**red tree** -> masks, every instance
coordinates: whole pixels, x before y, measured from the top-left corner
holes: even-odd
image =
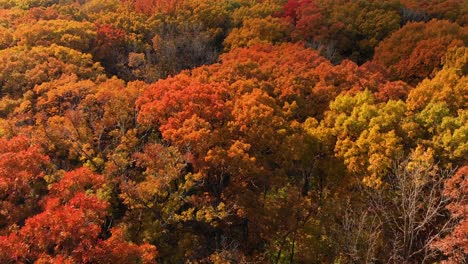
[[[467,261],[468,251],[468,166],[461,167],[453,177],[447,180],[444,191],[444,195],[451,198],[452,202],[447,207],[454,218],[458,220],[458,224],[454,228],[450,234],[439,240],[434,243],[434,246],[442,251],[446,255],[449,257],[447,263],[464,263]]]
[[[26,137],[20,136],[10,139],[0,138],[0,235],[13,226],[21,224],[25,219],[33,214],[38,210],[36,204],[46,190],[46,187],[43,178],[45,174],[44,169],[49,162],[49,158],[41,153],[37,147],[31,145],[30,141]]]
[[[107,214],[108,202],[98,197],[97,192],[104,182],[103,176],[91,173],[90,169],[82,168],[65,174],[61,180],[52,185],[50,193],[43,199],[44,211],[27,219],[23,227],[17,231],[12,232],[6,236],[0,236],[0,263],[10,263],[36,261],[36,263],[101,263],[105,262],[120,263],[131,263],[135,262],[150,263],[154,262],[156,251],[155,247],[146,244],[141,246],[131,244],[125,241],[123,231],[117,228],[112,230],[112,236],[105,241],[106,231],[102,229]]]

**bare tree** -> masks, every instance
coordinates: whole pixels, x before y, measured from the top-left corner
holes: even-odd
[[[455,221],[450,215],[445,207],[449,201],[443,194],[444,181],[453,175],[454,170],[448,170],[440,169],[434,164],[417,163],[413,161],[406,160],[396,163],[388,176],[386,186],[378,190],[370,191],[371,203],[384,224],[383,227],[384,243],[389,254],[387,258],[389,263],[426,263],[436,260],[439,254],[431,245],[433,241],[449,231]]]
[[[352,203],[348,201],[343,215],[341,219],[340,228],[340,232],[336,234],[337,238],[341,238],[340,245],[340,249],[341,253],[346,260],[346,262],[355,263],[374,263],[377,258],[377,252],[381,243],[382,231],[382,221],[375,213],[372,208],[364,204],[362,208],[353,208]]]
[[[420,21],[426,22],[430,20],[430,16],[428,14],[421,11],[411,9],[406,7],[402,7],[400,10],[401,22],[402,25],[405,25],[406,23],[414,21],[415,22],[422,22]]]

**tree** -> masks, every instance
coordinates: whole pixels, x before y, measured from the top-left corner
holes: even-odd
[[[114,260],[119,262],[140,261],[144,263],[153,263],[156,253],[155,247],[147,245],[138,246],[125,242],[121,229],[112,229],[112,236],[106,240],[100,239],[105,231],[101,229],[106,215],[107,202],[98,197],[105,179],[100,175],[93,174],[88,169],[82,168],[65,174],[63,178],[53,185],[50,192],[43,201],[44,211],[27,219],[24,225],[18,231],[14,231],[9,235],[0,237],[0,244],[1,252],[10,252],[15,249],[21,254],[0,254],[0,259],[5,263],[9,263],[29,261],[47,262],[57,260],[85,263],[94,263],[98,261],[109,261]]]
[[[376,100],[384,102],[390,100],[402,100],[406,101],[408,94],[412,89],[411,90],[412,87],[406,83],[402,81],[398,81],[394,82],[388,82],[385,84],[380,86],[378,91],[375,94],[375,96]]]
[[[371,200],[376,211],[384,221],[383,230],[387,246],[385,250],[388,261],[429,263],[439,259],[437,251],[432,247],[432,243],[449,230],[455,218],[446,214],[446,206],[450,199],[443,195],[444,182],[453,175],[453,171],[438,168],[433,162],[432,154],[430,149],[417,148],[411,155],[410,160],[395,165],[387,179],[387,186],[371,195]]]
[[[466,143],[466,111],[463,110],[465,103],[463,99],[466,93],[466,76],[464,76],[466,61],[466,55],[465,48],[458,48],[449,51],[443,69],[437,73],[433,79],[427,79],[422,82],[414,89],[409,93],[407,101],[408,110],[414,113],[412,121],[408,123],[407,134],[412,136],[413,139],[420,138],[427,138],[426,142],[421,141],[420,143],[429,146],[435,150],[439,158],[447,162],[449,161],[459,166],[463,165],[465,161],[464,157],[468,151]]]
[[[275,17],[280,13],[282,9],[284,4],[283,0],[254,1],[250,0],[242,0],[233,3],[230,8],[235,7],[232,13],[232,18],[233,26],[238,27],[242,25],[244,21],[253,18],[265,18],[271,16]]]
[[[173,142],[183,148],[190,149],[195,155],[204,155],[212,143],[203,139],[208,136],[225,120],[230,110],[226,104],[229,94],[224,83],[220,83],[206,84],[198,81],[183,73],[177,76],[155,83],[146,90],[143,96],[138,99],[137,104],[140,109],[138,119],[141,124],[154,125],[159,128],[164,138]]]
[[[123,29],[117,28],[110,24],[97,24],[97,35],[95,39],[92,52],[95,59],[101,62],[103,66],[108,72],[113,74],[122,73],[124,65],[122,65],[125,60],[124,58],[127,52],[126,49],[127,34]]]
[[[279,18],[268,17],[266,18],[253,18],[244,20],[241,28],[236,28],[225,38],[224,45],[226,51],[237,47],[246,47],[260,43],[269,43],[273,44],[286,41],[289,35],[290,27],[289,23],[283,19]]]
[[[96,28],[91,22],[82,22],[66,20],[40,20],[32,25],[28,24],[23,24],[15,30],[14,35],[17,40],[17,45],[22,46],[49,46],[53,44],[71,48],[85,53],[90,51],[93,43],[97,37]]]
[[[0,26],[0,49],[5,49],[10,47],[14,45],[14,40],[12,32],[9,29],[2,26]]]
[[[352,1],[342,0],[338,1],[296,0],[291,0],[286,3],[284,7],[284,16],[288,17],[295,27],[291,37],[297,40],[305,40],[310,46],[320,50],[323,55],[333,62],[338,62],[347,58],[361,64],[372,57],[374,47],[384,38],[392,32],[399,28],[400,18],[397,7],[392,1]]]
[[[409,93],[407,102],[410,110],[415,111],[423,109],[429,102],[446,102],[452,112],[456,111],[463,108],[465,103],[463,98],[467,95],[467,84],[468,80],[466,76],[467,71],[466,67],[468,59],[468,55],[467,48],[453,48],[447,52],[443,68],[431,79],[427,79],[423,81],[414,89]]]
[[[149,16],[151,15],[159,12],[167,14],[171,13],[176,11],[184,1],[182,0],[164,0],[160,1],[156,0],[137,0],[132,3],[136,11],[141,12]]]
[[[362,181],[367,185],[377,187],[382,184],[382,178],[390,169],[394,158],[404,152],[402,138],[399,127],[405,118],[406,107],[402,101],[390,101],[377,106],[374,102],[374,97],[367,91],[356,94],[355,96],[347,95],[339,95],[330,105],[330,110],[323,121],[323,125],[332,128],[331,133],[337,137],[334,150],[337,157],[342,158],[349,171],[353,174],[363,176]]]
[[[60,2],[57,0],[41,0],[37,1],[29,0],[20,0],[16,2],[18,6],[19,7],[23,9],[29,9],[35,7],[46,7],[51,6],[55,4],[57,4]],[[66,0],[65,3],[72,3],[75,1],[73,0]]]
[[[468,253],[467,241],[468,227],[468,222],[466,210],[468,197],[468,167],[464,166],[457,170],[457,172],[450,178],[446,180],[443,195],[450,199],[450,201],[447,207],[451,215],[455,220],[455,224],[448,234],[442,235],[435,240],[433,244],[433,247],[442,251],[448,258],[447,263],[462,263],[467,260],[466,256]]]
[[[464,26],[468,23],[467,10],[468,6],[463,1],[459,0],[428,1],[426,0],[421,1],[409,0],[403,0],[402,3],[410,12],[423,14],[425,17],[430,18],[429,17],[441,19],[446,19]]]
[[[430,77],[441,68],[442,60],[449,48],[466,45],[465,30],[458,25],[447,21],[439,20],[434,19],[426,23],[422,22],[413,22],[407,24],[384,40],[376,47],[374,61],[390,69],[394,78],[400,79],[412,84],[416,84],[425,78]],[[396,47],[405,47],[405,49],[399,49],[396,53]]]
[[[72,49],[53,44],[48,47],[40,46],[29,48],[22,46],[18,46],[2,50],[0,50],[1,71],[0,76],[0,83],[3,94],[15,98],[19,98],[27,91],[31,89],[36,85],[56,79],[60,78],[63,74],[76,74],[79,78],[86,79],[96,79],[103,75],[103,70],[99,63],[93,62],[91,55],[82,53]]]
[[[38,212],[37,204],[47,189],[46,183],[44,178],[47,172],[46,168],[49,163],[49,158],[43,154],[37,146],[32,146],[30,140],[23,136],[19,136],[11,139],[0,138],[0,188],[1,192],[0,201],[0,235],[7,233],[11,230],[23,224],[25,219]]]

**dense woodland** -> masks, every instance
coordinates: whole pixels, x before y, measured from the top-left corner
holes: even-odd
[[[468,263],[468,1],[459,0],[0,0],[0,263],[122,263],[408,263]]]

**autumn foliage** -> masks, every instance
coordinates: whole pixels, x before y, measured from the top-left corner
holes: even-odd
[[[78,0],[0,0],[0,263],[344,263],[463,263],[467,261],[467,228],[468,82],[467,15],[465,1],[359,0]]]
[[[468,179],[467,181],[468,172],[468,168],[465,166],[458,170],[452,178],[448,180],[444,190],[444,194],[452,199],[450,203],[447,207],[452,215],[456,218],[457,222],[453,231],[449,234],[435,243],[435,247],[440,249],[449,256],[448,261],[453,263],[466,261],[466,256],[468,252],[467,240],[468,230],[468,222],[466,210],[467,205]]]

